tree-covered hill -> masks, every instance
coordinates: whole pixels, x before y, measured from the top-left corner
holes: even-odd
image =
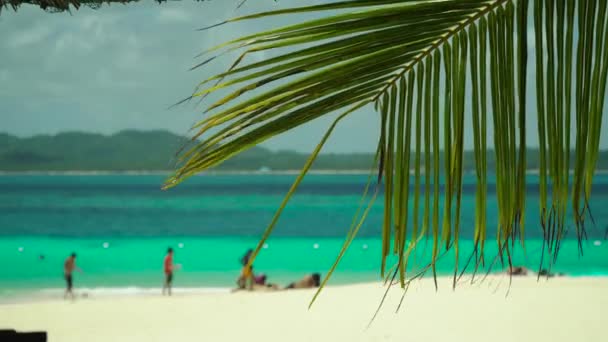
[[[61,133],[56,135],[39,135],[26,138],[0,133],[0,171],[6,171],[136,171],[149,171],[170,170],[174,168],[176,159],[175,155],[189,139],[166,131],[144,131],[126,130],[113,135],[106,135],[78,132]],[[229,171],[253,171],[262,169],[279,170],[299,170],[305,162],[308,154],[291,151],[273,151],[263,148],[256,147],[221,164],[216,169]],[[315,163],[313,169],[320,170],[369,170],[374,155],[366,153],[354,153],[352,154],[322,154]],[[528,169],[538,169],[538,152],[531,149],[528,153]],[[464,157],[464,167],[466,171],[474,171],[473,154],[469,150]],[[608,169],[608,151],[603,151],[599,159],[598,169]],[[488,167],[491,171],[494,166],[493,152],[489,151],[488,156]]]

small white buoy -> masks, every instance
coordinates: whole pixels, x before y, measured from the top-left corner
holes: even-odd
[[[603,243],[599,240],[595,240],[593,244],[595,245],[593,246],[599,246]]]
[[[319,244],[317,243],[316,242],[313,246],[314,249],[318,249],[319,248]]]
[[[368,245],[367,244],[363,244],[362,248],[365,250],[368,249]]]
[[[179,243],[178,246],[180,249],[184,247],[184,244],[183,243]]]
[[[266,243],[264,243],[263,248],[264,249],[268,249],[269,245]]]
[[[24,250],[24,248],[22,247],[18,247],[18,251],[21,252],[25,251]]]
[[[108,242],[104,242],[103,244],[103,248],[105,249],[109,248],[109,243]]]

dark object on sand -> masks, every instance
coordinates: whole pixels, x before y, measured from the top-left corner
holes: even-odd
[[[558,276],[563,276],[566,274],[562,273],[552,273],[550,272],[546,269],[541,269],[539,273],[539,276],[553,277]]]
[[[507,269],[507,274],[514,276],[524,276],[528,275],[528,270],[526,267],[520,266],[510,266],[508,270]]]
[[[289,289],[292,289],[311,288],[319,287],[321,278],[320,273],[314,273],[312,274],[304,276],[301,280],[290,284],[285,288]]]
[[[14,330],[0,330],[0,341],[7,342],[47,342],[47,332],[18,332]]]

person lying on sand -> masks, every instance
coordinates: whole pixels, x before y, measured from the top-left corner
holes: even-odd
[[[290,283],[287,287],[281,289],[278,285],[270,283],[266,283],[266,276],[262,275],[257,277],[253,277],[254,281],[252,283],[250,287],[239,287],[231,291],[236,292],[241,290],[245,290],[259,292],[276,291],[280,290],[297,289],[303,289],[319,287],[321,278],[319,273],[315,273],[304,276],[301,280],[294,282]]]
[[[538,274],[539,276],[552,277],[559,276],[563,276],[566,274],[562,273],[552,273],[546,269],[541,269],[539,273]]]
[[[301,280],[292,283],[287,286],[286,289],[297,289],[312,288],[319,287],[320,283],[320,278],[321,278],[319,273],[315,273],[308,275],[304,276]]]
[[[507,275],[516,276],[526,276],[536,274],[525,267],[523,266],[512,266],[507,269],[506,273]],[[562,273],[552,273],[550,272],[546,269],[541,269],[538,274],[540,276],[552,277],[557,276],[564,276],[564,274]]]
[[[266,283],[266,275],[261,275],[257,277],[252,277],[253,281],[250,287],[238,287],[231,292],[236,292],[240,290],[246,290],[259,292],[273,291],[282,290],[277,284]],[[300,289],[315,288],[320,286],[321,278],[320,273],[314,273],[305,276],[298,281],[290,283],[287,287],[283,288],[284,290],[293,289]]]

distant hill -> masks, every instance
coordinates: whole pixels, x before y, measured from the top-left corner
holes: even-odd
[[[43,170],[56,171],[79,170],[85,171],[90,170],[164,170],[171,169],[171,158],[184,142],[184,138],[165,131],[123,131],[110,136],[98,134],[76,132],[62,133],[55,135],[39,135],[27,138],[19,138],[4,134],[0,136],[0,169],[6,171],[28,171]]]
[[[61,133],[56,135],[41,135],[25,138],[21,138],[0,132],[0,171],[154,171],[169,170],[175,168],[175,155],[189,139],[166,131],[146,131],[126,130],[109,136],[99,134],[76,132]],[[279,170],[297,170],[303,166],[308,155],[292,151],[272,151],[259,147],[255,147],[217,166],[216,170],[235,171],[253,171],[262,169]],[[321,154],[312,169],[321,170],[369,170],[374,155],[365,153],[352,154]],[[538,169],[538,152],[531,149],[528,153],[528,169]],[[472,152],[466,152],[464,156],[464,168],[468,171],[474,170],[474,161]],[[599,159],[598,169],[608,169],[608,151],[604,151]],[[488,154],[488,168],[493,170],[494,162],[493,153]]]
[[[104,135],[91,133],[73,132],[62,133],[55,135],[41,135],[25,138],[21,138],[0,132],[0,171],[157,171],[174,169],[176,160],[175,155],[190,139],[165,131],[146,131],[126,130],[112,135]],[[217,167],[218,170],[252,171],[267,168],[273,170],[290,170],[302,168],[308,155],[289,151],[274,152],[260,147],[255,147]],[[335,158],[329,155],[321,157],[317,166],[330,168],[335,166],[339,169],[368,169],[373,157],[367,154],[345,154]]]

